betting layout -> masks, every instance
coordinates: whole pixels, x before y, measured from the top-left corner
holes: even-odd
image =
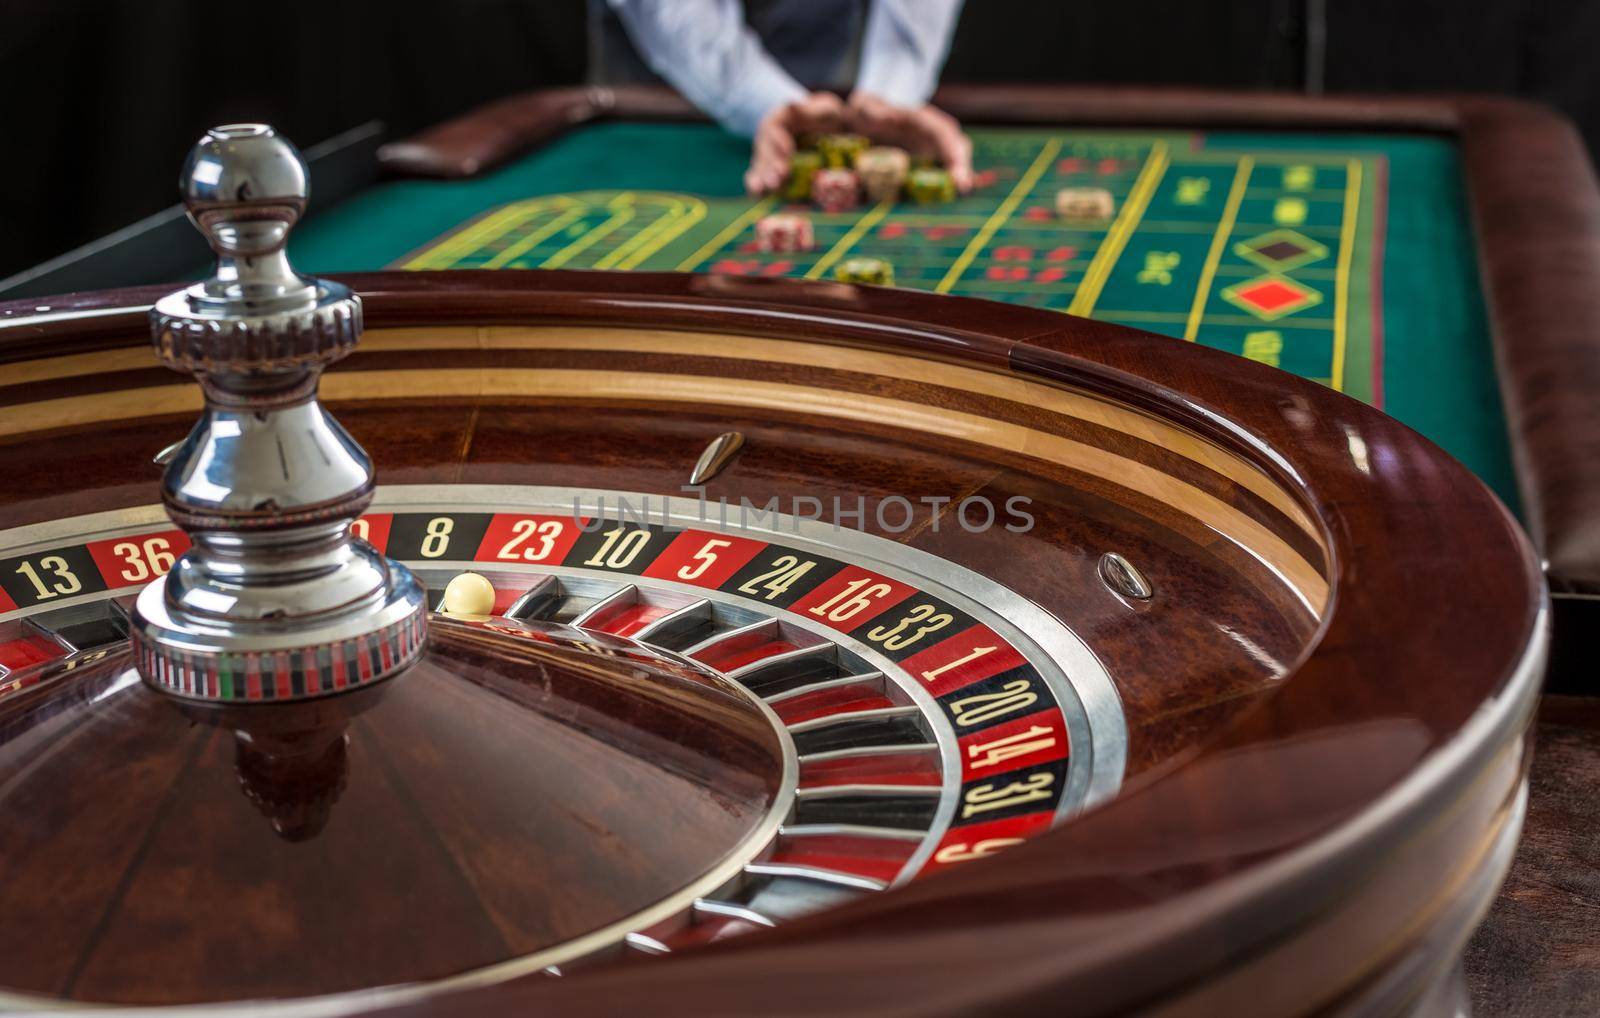
[[[621,636],[693,658],[737,680],[767,704],[793,741],[801,763],[793,830],[812,833],[781,844],[772,864],[847,875],[855,890],[883,887],[1004,848],[1057,823],[1113,789],[1120,778],[1121,719],[1107,674],[1064,626],[982,578],[895,542],[778,516],[757,530],[697,522],[683,503],[661,518],[584,515],[550,491],[513,489],[512,505],[437,488],[417,496],[399,487],[353,526],[357,534],[427,578],[435,607],[450,577],[473,568],[494,584],[494,615],[473,623],[494,626],[496,617],[554,622]],[[0,696],[37,682],[44,662],[100,658],[124,636],[127,597],[170,567],[189,542],[152,507],[117,513],[115,523],[58,521],[42,541],[28,527],[5,536],[0,569]],[[361,661],[354,659],[201,680],[231,683],[227,697],[265,702],[356,685]],[[624,494],[611,507],[649,501]]]
[[[1000,130],[972,129],[977,186],[971,194],[933,205],[909,197],[831,208],[785,202],[783,195],[757,201],[639,188],[546,194],[503,203],[391,262],[400,268],[578,268],[707,271],[720,274],[834,279],[856,263],[873,266],[872,282],[1046,307],[1166,333],[1274,364],[1381,406],[1377,315],[1386,183],[1386,157],[1368,150],[1309,150],[1286,138],[1232,142],[1194,134]],[[761,224],[787,209],[783,224],[803,213],[805,244],[772,243]]]

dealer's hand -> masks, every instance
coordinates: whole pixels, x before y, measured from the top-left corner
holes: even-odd
[[[949,172],[958,190],[966,193],[973,185],[971,143],[954,117],[930,104],[912,108],[896,106],[873,94],[857,91],[850,96],[845,120],[849,130],[869,137],[874,143],[901,147],[918,156],[934,156]]]
[[[843,102],[833,93],[816,92],[796,101],[772,109],[760,122],[754,136],[751,163],[745,175],[746,190],[753,195],[768,194],[778,189],[788,176],[791,159],[797,147],[797,140],[801,135],[835,133],[844,129],[845,109]]]

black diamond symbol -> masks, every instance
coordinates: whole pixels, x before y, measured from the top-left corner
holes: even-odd
[[[1329,251],[1325,246],[1292,230],[1278,229],[1235,245],[1234,251],[1240,256],[1271,272],[1284,272],[1325,257]]]

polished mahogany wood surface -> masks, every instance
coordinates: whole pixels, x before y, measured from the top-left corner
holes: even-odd
[[[484,624],[434,620],[425,658],[397,678],[352,693],[298,704],[225,708],[185,703],[139,682],[124,651],[0,701],[0,854],[6,861],[0,892],[0,984],[10,990],[94,1002],[161,1004],[323,994],[449,976],[567,944],[681,894],[742,845],[764,846],[785,768],[784,745],[769,718],[725,680],[622,639],[516,622]]]
[[[536,1005],[570,1014],[624,1009],[703,1010],[711,987],[721,1007],[763,1010],[776,998],[795,1008],[935,1011],[963,1000],[992,1010],[1042,1008],[1070,999],[1085,1014],[1163,1002],[1183,1014],[1270,1000],[1278,1011],[1327,1006],[1338,996],[1383,1002],[1417,988],[1378,977],[1436,963],[1437,939],[1418,932],[1449,927],[1464,886],[1492,890],[1495,852],[1511,829],[1545,620],[1543,583],[1527,540],[1483,486],[1419,435],[1352,400],[1255,364],[1141,332],[1028,309],[870,288],[692,277],[554,273],[353,276],[375,329],[470,324],[689,330],[796,341],[824,348],[906,355],[1094,396],[1198,436],[1253,468],[1312,522],[1329,586],[1326,614],[1283,675],[1242,711],[1198,725],[1180,753],[1136,778],[1115,801],[1041,838],[980,862],[777,929],[653,963],[475,991],[449,1000],[452,1011],[487,1014]],[[41,318],[36,326],[0,307],[0,353],[13,361],[142,343],[141,311]],[[12,497],[6,523],[85,511],[82,477],[63,472]],[[1108,662],[1119,678],[1188,633],[1129,625],[1127,659]],[[393,449],[423,430],[457,410],[397,399]],[[929,439],[922,445],[1002,468],[991,483],[1005,491],[1023,464],[972,446]],[[811,490],[818,458],[799,457],[769,478],[775,491]],[[527,463],[513,424],[493,448],[493,469],[512,476]],[[1127,525],[1170,535],[1179,516],[1148,504]],[[624,462],[591,471],[610,488],[639,483],[642,468]],[[386,470],[381,427],[368,435],[384,481],[403,483],[428,467]],[[436,450],[494,430],[492,421],[426,436]],[[706,397],[719,425],[772,421],[747,409],[718,408],[714,391]],[[987,547],[990,568],[1023,587],[1028,569],[1007,565],[1005,547]],[[1083,481],[1084,497],[1132,507],[1132,495]],[[131,501],[154,489],[128,472],[109,497]],[[113,307],[140,294],[53,301],[52,307]],[[1314,941],[1323,928],[1337,929],[1341,952]],[[1146,712],[1131,678],[1125,692],[1130,713]]]

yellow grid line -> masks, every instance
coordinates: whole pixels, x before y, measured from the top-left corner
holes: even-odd
[[[1067,313],[1088,317],[1108,277],[1145,209],[1168,164],[1167,143],[1158,140],[1153,145],[1122,211],[1112,225],[1080,284]]]
[[[609,269],[620,260],[627,257],[641,245],[647,243],[658,233],[683,215],[684,206],[681,201],[649,193],[639,194],[623,192],[631,197],[632,204],[637,213],[647,213],[654,208],[656,214],[638,230],[594,261],[592,269]]]
[[[625,193],[614,197],[606,206],[612,209],[611,215],[597,227],[586,231],[565,247],[551,255],[541,263],[541,268],[559,268],[633,218],[635,213],[631,194]]]
[[[1348,298],[1350,269],[1353,257],[1362,172],[1359,160],[1352,159],[1347,162],[1346,190],[1343,221],[1341,225],[1339,254],[1335,279],[1334,345],[1331,373],[1332,387],[1337,391],[1343,391],[1347,335]]]
[[[643,260],[673,237],[677,236],[704,215],[704,203],[696,200],[644,192],[634,194],[635,208],[659,208],[659,214],[641,229],[595,262],[593,267],[597,269],[629,268]]]
[[[947,293],[959,279],[979,253],[988,243],[1003,223],[1013,215],[1017,207],[1038,182],[1061,147],[1061,138],[1051,138],[1042,148],[1029,168],[963,251],[934,289],[935,293]]]
[[[1121,320],[1178,324],[1187,321],[1187,312],[1149,312],[1138,310],[1123,310],[1099,309],[1096,318],[1106,320]],[[1272,320],[1271,327],[1275,329],[1296,328],[1323,330],[1330,329],[1334,323],[1333,319],[1305,319],[1291,316]],[[1236,325],[1260,328],[1264,320],[1258,316],[1218,314],[1210,315],[1209,322],[1218,325]]]
[[[1185,223],[1167,220],[1153,220],[1146,218],[1139,222],[1139,234],[1146,235],[1155,233],[1178,234],[1199,234],[1212,232],[1214,225],[1201,220]],[[1063,229],[1058,221],[1042,222],[1019,220],[1009,224],[1009,228],[1020,231],[1033,231],[1054,234]],[[1338,226],[1299,224],[1291,228],[1311,238],[1323,237],[1336,240],[1339,230]],[[1240,222],[1235,225],[1240,231],[1263,232],[1285,228],[1279,223],[1260,223]],[[896,221],[904,221],[898,217]]]
[[[555,196],[548,199],[539,199],[514,203],[487,215],[474,224],[429,247],[402,265],[403,269],[447,268],[501,236],[513,227],[529,221],[549,210],[581,210],[582,206],[565,196]]]
[[[1344,193],[1338,190],[1328,189],[1305,191],[1291,191],[1268,187],[1256,189],[1251,189],[1247,197],[1255,199],[1272,199],[1282,197],[1292,197],[1304,199],[1308,202],[1325,202],[1329,203],[1342,202],[1344,198]]]
[[[674,219],[672,227],[662,230],[660,235],[650,243],[642,246],[632,255],[618,264],[619,268],[625,270],[632,269],[705,218],[708,206],[702,201],[695,199],[690,206],[688,213]]]
[[[631,253],[642,244],[650,240],[669,224],[677,220],[681,214],[672,212],[665,212],[658,215],[615,247],[601,255],[590,267],[597,270],[609,270],[615,268],[618,261]]]
[[[501,251],[484,264],[484,268],[495,269],[509,263],[535,247],[545,239],[581,219],[586,210],[584,205],[574,205],[554,217],[547,224]],[[545,211],[541,209],[516,222],[519,227]],[[461,259],[463,255],[450,258],[450,266]],[[510,230],[509,226],[496,237],[502,237]],[[549,206],[553,209],[561,206]]]
[[[676,266],[674,271],[692,271],[708,258],[719,251],[728,240],[737,235],[753,221],[763,215],[775,205],[778,199],[774,194],[753,205],[744,213],[710,239],[695,252]]]
[[[1234,225],[1255,161],[1247,155],[1240,159],[1202,270],[1183,335],[1184,340],[1192,342],[1196,339],[1201,320],[1221,258]]]
[[[885,217],[894,205],[893,199],[887,199],[876,205],[859,219],[855,225],[806,272],[803,279],[818,279],[855,244],[880,220]]]

